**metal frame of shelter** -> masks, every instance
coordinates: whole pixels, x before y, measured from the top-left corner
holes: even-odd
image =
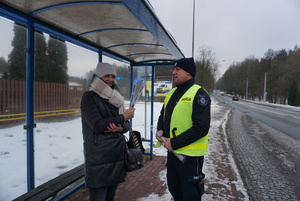
[[[40,31],[69,42],[99,54],[99,62],[103,61],[101,57],[106,56],[130,64],[132,70],[134,66],[152,66],[152,83],[151,92],[155,91],[153,86],[155,66],[170,66],[174,64],[176,60],[184,57],[173,38],[162,25],[150,4],[147,0],[114,0],[102,1],[92,0],[88,1],[80,0],[46,0],[42,1],[34,0],[0,0],[0,16],[11,20],[27,27],[27,50],[26,73],[26,124],[23,128],[27,130],[27,190],[29,191],[34,188],[34,147],[33,138],[35,125],[34,120],[34,63],[35,31]],[[154,97],[152,94],[151,99],[151,114],[150,125],[153,126],[153,107]],[[152,131],[150,131],[151,135],[150,144],[150,156],[152,160],[152,144],[153,138]],[[131,87],[134,75],[131,73]]]

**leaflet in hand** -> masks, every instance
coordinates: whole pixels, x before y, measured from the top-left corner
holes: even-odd
[[[135,81],[132,87],[132,89],[130,101],[129,107],[134,107],[141,94],[142,91],[145,86],[145,82],[143,81]],[[139,87],[138,92],[136,89]]]

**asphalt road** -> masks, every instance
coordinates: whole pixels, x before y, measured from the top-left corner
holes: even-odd
[[[279,108],[275,106],[271,107],[270,105],[256,104],[252,102],[242,101],[244,100],[236,101],[232,101],[230,97],[224,96],[220,96],[216,98],[221,102],[225,103],[232,107],[249,116],[256,120],[261,122],[281,132],[286,134],[295,139],[300,141],[300,111],[292,111],[285,108]]]
[[[299,124],[300,113],[287,110],[288,109],[281,109],[260,105],[242,101],[233,101],[228,97],[216,97],[220,104],[226,105],[233,109],[228,120],[226,128],[226,134],[237,166],[251,201],[264,200],[275,200],[300,201],[300,142],[299,137],[300,129]]]

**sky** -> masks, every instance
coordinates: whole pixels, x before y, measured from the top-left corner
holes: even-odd
[[[77,166],[83,163],[83,152],[81,126],[81,118],[77,118],[69,121],[46,123],[38,122],[36,127],[34,136],[35,150],[35,187]],[[0,201],[8,201],[19,196],[27,191],[26,170],[26,131],[20,125],[7,128],[0,129],[0,185]],[[213,99],[211,108],[213,122],[212,120],[210,131],[210,153],[205,159],[204,172],[209,182],[220,183],[225,188],[231,189],[231,183],[225,178],[219,178],[215,172],[216,168],[212,160],[222,160],[223,156],[219,152],[219,137],[216,132],[223,123],[228,113],[221,113],[222,109]],[[133,121],[133,129],[143,133],[144,127],[144,122],[139,120],[144,119],[144,104],[136,104],[136,112]],[[152,194],[148,197],[142,198],[138,201],[163,201],[170,200],[171,196],[168,189],[162,197],[158,197],[158,195]],[[154,103],[154,126],[156,124],[162,103]],[[166,156],[167,152],[164,147],[154,148],[154,154],[160,156]],[[238,180],[236,184],[239,190],[247,197],[246,192],[237,172],[237,176]],[[166,170],[164,170],[158,175],[162,181],[166,182]],[[210,199],[211,195],[207,194],[205,200],[210,201],[214,199]],[[149,143],[144,143],[144,147],[149,149]],[[230,160],[231,166],[235,166],[233,160]],[[224,200],[224,195],[220,195]],[[140,121],[135,121],[136,118]],[[231,200],[230,198],[225,200]]]
[[[195,16],[194,57],[196,57],[200,47],[206,46],[210,48],[217,56],[219,63],[221,75],[233,62],[240,62],[250,56],[260,59],[264,56],[268,49],[278,50],[285,49],[293,49],[296,44],[300,45],[300,0],[200,0],[195,0]],[[179,47],[187,58],[192,56],[193,13],[193,0],[149,0],[162,24],[173,36],[176,40]]]
[[[192,55],[193,15],[193,0],[148,0],[153,7],[156,14],[163,25],[172,35],[175,39],[178,46],[186,57],[197,56],[200,47],[206,46],[211,49],[215,54],[219,62],[220,70],[220,76],[233,62],[240,62],[249,57],[262,58],[268,49],[279,50],[284,49],[288,50],[293,49],[296,44],[300,45],[300,0],[199,0],[195,0],[195,16],[194,55]],[[75,76],[82,76],[85,72],[82,70],[95,68],[98,58],[95,53],[88,52],[84,53],[78,48],[69,49],[70,57],[69,64],[69,74]],[[0,35],[2,39],[0,49],[0,58],[9,48],[12,36],[12,31],[3,29],[8,23],[0,19]],[[109,62],[116,63],[115,61],[106,60]],[[3,56],[7,58],[7,54]]]

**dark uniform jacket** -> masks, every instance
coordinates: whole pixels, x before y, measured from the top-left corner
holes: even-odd
[[[125,177],[126,175],[124,167],[125,139],[122,133],[105,133],[106,128],[110,122],[123,125],[124,123],[124,116],[118,114],[118,108],[109,103],[107,99],[102,98],[92,91],[88,91],[83,94],[81,105],[82,128],[84,145],[85,171],[86,186],[90,188],[98,188],[112,186],[125,181]],[[129,127],[124,128],[124,132],[127,132]]]

